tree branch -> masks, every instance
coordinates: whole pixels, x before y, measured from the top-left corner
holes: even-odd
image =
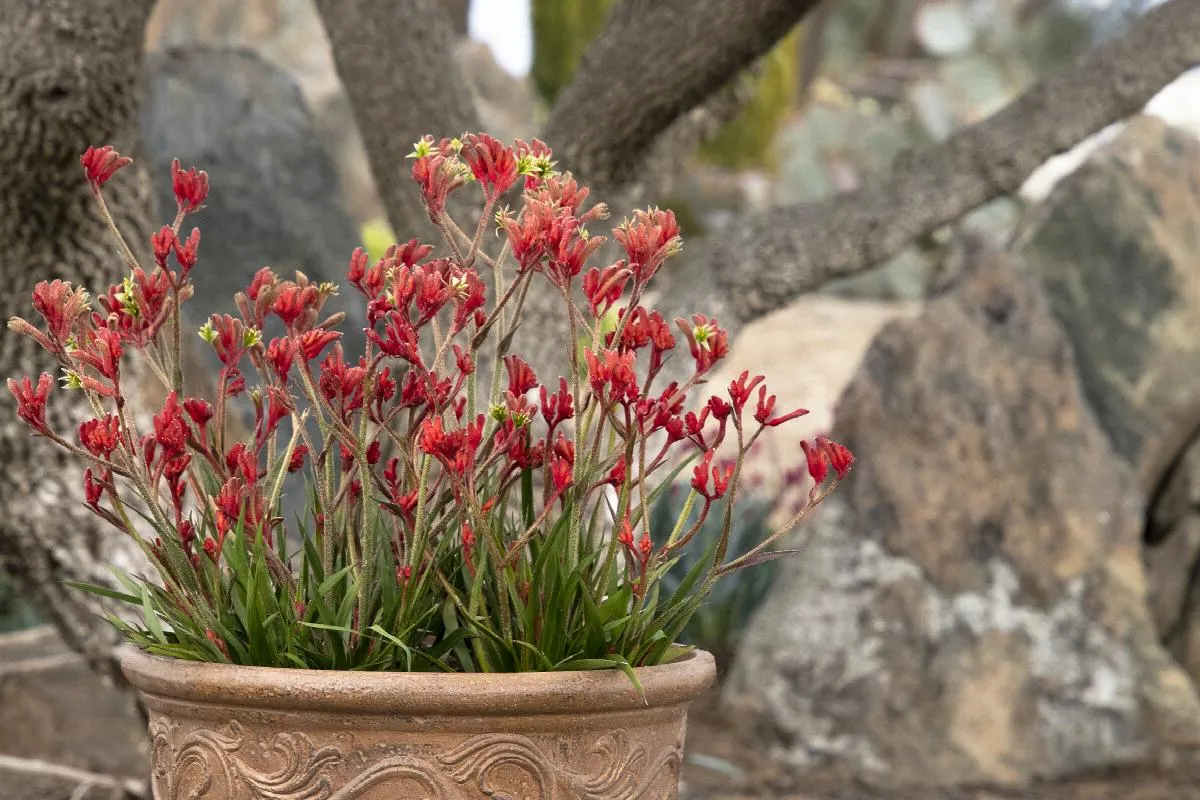
[[[562,91],[550,115],[543,138],[554,148],[559,163],[584,178],[602,197],[632,178],[644,150],[681,116],[698,105],[765,54],[821,0],[622,0],[611,11],[604,28],[583,56],[575,79]]]
[[[438,242],[408,176],[412,165],[405,159],[415,141],[428,132],[436,136],[455,136],[480,126],[468,85],[452,53],[455,37],[442,0],[315,0],[330,42],[337,70],[348,93],[369,162],[389,221],[399,238],[419,236],[428,241]]]
[[[1082,56],[1071,66],[1040,81],[1002,111],[934,146],[899,157],[890,172],[869,182],[859,190],[819,202],[771,210],[731,225],[702,257],[688,264],[681,284],[707,285],[728,302],[734,323],[744,323],[780,307],[831,280],[860,272],[898,253],[913,240],[951,222],[985,202],[1015,192],[1038,166],[1093,134],[1141,109],[1160,89],[1200,62],[1200,1],[1172,0],[1144,15],[1125,36]]]

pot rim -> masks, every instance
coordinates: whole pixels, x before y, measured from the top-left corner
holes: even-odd
[[[126,647],[121,660],[122,670],[132,685],[147,695],[205,704],[268,708],[280,711],[314,711],[377,715],[497,716],[578,713],[634,710],[688,703],[715,683],[715,663],[711,654],[698,649],[670,664],[634,669],[646,692],[644,701],[626,674],[618,669],[588,671],[485,674],[333,671],[249,666],[185,661],[150,654],[138,648]]]

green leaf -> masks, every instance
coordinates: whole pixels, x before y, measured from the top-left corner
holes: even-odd
[[[96,595],[116,600],[137,606],[141,606],[143,601],[141,597],[126,593],[117,591],[110,588],[98,585],[75,582],[64,582],[68,587]]]
[[[168,641],[161,626],[157,613],[153,607],[149,586],[143,585],[142,589],[141,604],[143,612],[143,616],[149,631],[160,643],[164,644]]]

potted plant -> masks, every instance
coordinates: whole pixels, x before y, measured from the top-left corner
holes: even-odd
[[[670,323],[641,303],[648,283],[681,243],[672,213],[641,210],[613,232],[627,257],[602,267],[584,266],[604,240],[584,228],[607,215],[568,174],[558,172],[542,142],[508,147],[483,134],[416,144],[412,173],[445,246],[442,256],[415,240],[393,247],[373,265],[361,249],[351,255],[346,280],[367,306],[366,352],[349,357],[339,344],[339,316],[321,313],[335,287],[261,270],[236,300],[239,315],[212,315],[199,331],[221,365],[210,398],[183,396],[181,306],[191,298],[200,234],[181,227],[209,192],[205,172],[172,168],[178,214],[151,238],[154,265],[143,266],[112,227],[131,274],[96,298],[60,280],[39,283],[32,296],[40,324],[14,317],[8,327],[37,340],[57,361],[65,384],[92,412],[75,432],[53,430],[45,410],[55,378],[8,380],[25,424],[84,461],[86,505],[141,548],[156,575],[115,574],[115,587],[80,587],[129,605],[132,615],[111,618],[132,644],[123,668],[149,709],[155,798],[262,798],[674,798],[688,704],[714,680],[711,655],[676,645],[675,638],[721,578],[779,554],[770,547],[845,476],[853,457],[826,438],[803,444],[814,485],[801,512],[762,541],[726,557],[744,455],[763,432],[807,412],[777,413],[762,377],[742,376],[698,403],[707,374],[729,352],[727,332],[700,314]],[[507,349],[533,281],[548,281],[566,307],[571,334],[563,340],[563,376],[541,382],[530,365]],[[137,415],[124,359],[133,356],[162,383],[166,399],[149,421]],[[102,214],[110,220],[101,187],[128,159],[109,148],[92,148],[80,159]],[[647,530],[656,500],[681,474],[692,479],[682,511],[669,527]],[[714,517],[724,531],[668,591],[662,579]],[[447,196],[468,187],[483,196],[479,220],[463,229],[446,213]],[[306,475],[295,516],[282,514],[286,476]],[[253,428],[239,438],[230,427],[238,402],[254,409]],[[668,357],[685,361],[682,382],[661,378]],[[495,255],[484,251],[493,225],[503,241]],[[501,204],[519,190],[519,211]],[[713,465],[723,444],[733,459]]]

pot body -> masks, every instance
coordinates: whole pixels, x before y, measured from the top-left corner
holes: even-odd
[[[131,650],[123,659],[123,669],[148,708],[153,749],[152,780],[155,800],[564,800],[655,800],[676,798],[688,705],[715,680],[712,656],[698,651],[673,664],[636,670],[646,692],[643,701],[626,675],[618,671],[509,674],[501,675],[328,672],[180,662]]]

